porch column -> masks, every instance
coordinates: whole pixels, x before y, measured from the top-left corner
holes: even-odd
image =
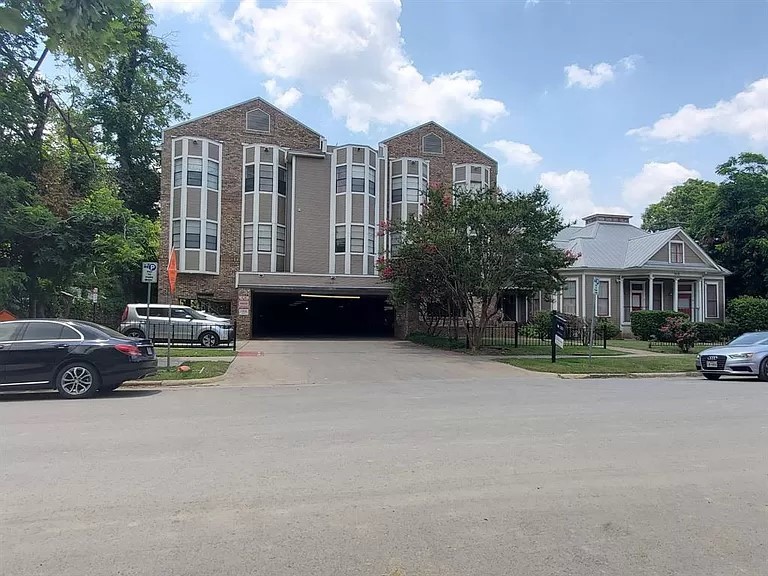
[[[649,274],[649,287],[648,306],[648,310],[653,310],[654,281],[654,274]]]
[[[623,276],[620,276],[619,279],[620,312],[620,324],[623,324],[625,320],[624,315],[625,317],[624,306],[624,280]]]
[[[679,278],[675,276],[674,280],[673,295],[673,310],[677,312],[678,310],[678,288]]]
[[[700,278],[696,285],[697,287],[697,306],[696,321],[701,322],[705,321],[705,294],[704,289],[705,285],[704,282],[704,278]]]

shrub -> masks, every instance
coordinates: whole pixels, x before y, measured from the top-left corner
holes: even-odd
[[[607,339],[613,339],[617,337],[621,334],[621,329],[617,326],[609,321],[604,319],[602,319],[597,322],[595,329],[596,339],[601,339],[604,337]]]
[[[728,303],[726,316],[729,322],[736,325],[741,332],[747,332],[768,330],[768,299],[748,296],[743,296],[732,300]]]
[[[687,353],[695,345],[697,337],[696,330],[694,324],[685,317],[678,317],[669,317],[660,329],[661,335],[676,343],[682,352]]]
[[[660,340],[664,340],[666,335],[661,332],[661,328],[666,322],[668,318],[681,318],[688,319],[685,313],[670,311],[645,310],[632,312],[630,318],[632,332],[635,337],[644,340],[649,340],[653,338]]]
[[[407,336],[409,340],[415,343],[431,347],[450,350],[462,349],[466,349],[466,339],[462,338],[458,339],[454,339],[440,336],[436,336],[423,333],[415,332]]]
[[[696,333],[696,338],[697,342],[708,343],[720,343],[727,339],[725,335],[723,325],[718,323],[711,323],[699,322],[694,324],[694,328]]]
[[[539,311],[534,316],[530,326],[533,326],[533,335],[538,338],[549,340],[551,334],[552,326],[552,311]],[[559,315],[566,319],[566,339],[576,339],[583,335],[586,339],[585,330],[586,325],[583,318],[574,315],[566,314],[560,312]]]

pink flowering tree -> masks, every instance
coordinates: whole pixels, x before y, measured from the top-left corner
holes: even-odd
[[[679,349],[684,353],[688,353],[696,343],[697,335],[694,324],[684,317],[669,317],[661,327],[660,332],[666,340],[676,343]]]
[[[387,223],[386,235],[399,235],[398,250],[381,258],[378,267],[381,277],[392,283],[394,303],[416,305],[420,307],[442,307],[464,323],[471,349],[478,349],[491,319],[497,313],[499,297],[504,290],[514,288],[552,292],[560,286],[558,271],[573,263],[579,255],[565,252],[553,245],[553,238],[565,225],[558,209],[550,204],[547,191],[538,186],[530,193],[507,193],[492,189],[472,190],[463,187],[452,189],[442,186],[432,186],[425,192],[424,207],[421,217],[398,223]]]

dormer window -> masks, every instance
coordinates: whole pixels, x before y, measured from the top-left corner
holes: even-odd
[[[680,241],[672,241],[669,245],[669,263],[684,263],[684,243]]]
[[[269,114],[261,110],[251,110],[246,113],[246,129],[252,131],[267,133],[270,133],[271,123],[271,119]]]
[[[433,133],[429,133],[423,137],[422,142],[422,151],[426,153],[433,154],[443,154],[443,143],[442,138]]]

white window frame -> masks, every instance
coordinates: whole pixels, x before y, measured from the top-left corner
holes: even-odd
[[[606,283],[608,287],[607,293],[608,307],[608,311],[606,315],[600,315],[598,311],[599,311],[599,305],[600,297],[598,292],[596,301],[597,300],[594,313],[596,318],[610,318],[612,310],[611,301],[611,283],[610,279],[598,277],[598,281],[601,283]]]
[[[669,249],[669,263],[674,264],[685,264],[685,242],[677,240],[669,241],[668,251]],[[672,260],[672,244],[677,244],[681,245],[682,249],[681,251],[682,259],[679,263]]]
[[[579,313],[579,283],[578,278],[564,278],[564,285],[570,282],[573,282],[575,287],[574,304],[574,311],[573,315],[578,317]],[[564,295],[565,291],[561,289],[559,296],[559,311],[565,314],[572,314],[564,310],[564,303],[565,299]]]
[[[472,188],[473,184],[471,177],[472,173],[472,168],[480,168],[481,177],[480,186],[483,187],[489,188],[491,184],[491,167],[488,165],[473,163],[460,163],[452,165],[452,172],[451,176],[453,185],[457,185],[464,186],[468,188]],[[465,180],[455,180],[456,168],[465,168]]]
[[[648,300],[647,287],[646,282],[642,281],[630,281],[629,300],[630,300],[629,307],[628,305],[630,316],[633,311],[632,298],[633,294],[640,293],[641,295],[641,301],[640,310],[648,310]],[[639,290],[634,287],[641,286]]]
[[[720,319],[720,297],[719,282],[705,282],[704,305],[705,319]],[[710,286],[713,286],[715,289],[716,300],[715,298],[716,306],[716,314],[713,316],[708,314],[708,290]]]
[[[272,115],[265,111],[260,109],[253,109],[246,112],[245,124],[245,128],[246,132],[256,133],[261,134],[270,134],[272,125],[271,121],[272,119]],[[266,115],[268,120],[268,127],[266,131],[262,130],[253,129],[248,127],[248,115],[254,112],[258,112],[262,113]]]
[[[442,137],[433,132],[429,132],[422,137],[421,147],[421,151],[426,154],[435,155],[444,155],[444,141]],[[437,138],[440,142],[440,152],[435,152],[427,151],[425,145],[425,141],[428,136],[433,136]]]

